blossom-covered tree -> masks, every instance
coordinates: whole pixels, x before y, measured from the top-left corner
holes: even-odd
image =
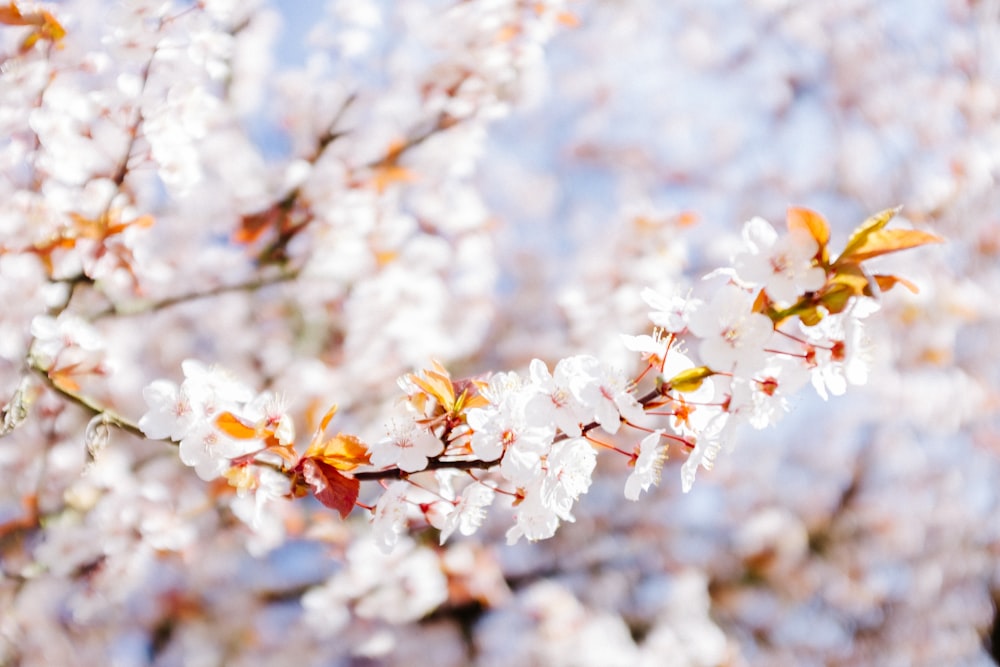
[[[1000,104],[990,82],[1000,57],[986,46],[1000,22],[978,3],[879,4],[602,1],[333,2],[314,8],[307,34],[280,31],[294,16],[277,4],[174,0],[22,2],[0,5],[0,183],[6,203],[0,214],[0,389],[3,405],[0,513],[0,664],[346,664],[358,659],[409,665],[417,654],[434,664],[865,664],[888,655],[904,664],[987,664],[996,578],[996,365],[986,334],[997,315],[989,291],[998,247],[993,203]]]

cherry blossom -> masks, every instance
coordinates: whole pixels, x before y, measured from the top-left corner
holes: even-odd
[[[663,431],[655,430],[637,443],[633,468],[626,481],[624,493],[626,498],[633,501],[637,501],[641,492],[648,490],[651,485],[658,483],[663,465],[667,455],[662,440]]]
[[[996,458],[997,196],[997,17],[986,3],[773,3],[718,3],[590,0],[299,3],[153,0],[11,1],[0,7],[0,194],[0,412],[0,664],[411,664],[574,664],[862,663],[886,654],[905,664],[980,664],[996,654]],[[787,232],[765,222],[789,203]]]
[[[64,314],[57,318],[46,316],[38,316],[31,321],[31,333],[34,338],[32,354],[39,365],[48,370],[66,369],[74,374],[92,372],[98,369],[104,357],[104,342],[97,330],[81,318]]]
[[[678,295],[664,295],[648,287],[641,292],[642,299],[654,310],[649,312],[649,319],[657,326],[667,333],[681,333],[686,329],[690,314],[700,306],[700,300],[691,298],[685,298]]]
[[[405,530],[408,512],[408,503],[406,499],[406,494],[410,487],[406,482],[398,481],[389,486],[379,499],[372,517],[372,534],[376,543],[382,551],[387,553],[391,552],[398,542],[400,534]]]
[[[594,357],[588,356],[575,357],[570,385],[572,394],[593,416],[603,429],[613,434],[617,432],[623,419],[633,421],[640,421],[644,414],[641,407],[635,398],[628,390],[624,377],[618,372],[607,367]]]
[[[756,217],[746,223],[743,230],[743,238],[748,247],[748,251],[737,256],[734,263],[735,272],[742,282],[763,287],[771,298],[778,303],[789,304],[801,294],[820,289],[826,281],[826,275],[823,269],[813,264],[813,259],[820,248],[814,238],[802,230],[794,229],[786,235],[780,237],[771,225],[764,219]]]
[[[542,426],[554,423],[562,432],[572,437],[578,437],[581,432],[581,426],[588,418],[587,408],[572,394],[571,382],[576,365],[572,359],[561,359],[556,365],[554,374],[550,374],[546,365],[540,359],[533,359],[530,365],[531,384],[538,393],[528,400],[525,406],[525,418],[531,426]]]
[[[414,472],[424,469],[427,465],[428,457],[436,456],[442,452],[444,445],[433,433],[409,420],[402,423],[396,421],[392,421],[389,436],[371,445],[371,464],[377,467],[395,466],[407,472]]]
[[[825,399],[831,394],[835,396],[844,394],[849,384],[863,384],[867,379],[870,364],[866,347],[863,319],[868,313],[870,306],[853,311],[849,311],[839,316],[826,317],[814,331],[806,330],[807,337],[818,339],[818,343],[813,347],[811,375],[812,383],[818,394]]]
[[[168,438],[172,440],[179,441],[189,433],[198,421],[202,419],[202,415],[195,410],[195,406],[182,388],[170,381],[161,379],[155,381],[143,389],[143,397],[149,410],[140,418],[138,425],[148,437],[156,439]]]
[[[715,292],[711,298],[692,313],[689,319],[689,327],[692,333],[701,339],[698,349],[700,356],[710,367],[722,370],[729,370],[737,366],[751,369],[760,364],[763,357],[763,347],[772,335],[773,323],[762,314],[750,312],[751,295],[735,285],[727,284]]]
[[[486,510],[493,502],[495,495],[494,489],[489,485],[481,483],[473,483],[465,487],[453,509],[446,517],[440,533],[440,544],[444,544],[457,529],[463,535],[471,535],[479,528],[486,516]]]

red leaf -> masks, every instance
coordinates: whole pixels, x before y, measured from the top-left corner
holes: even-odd
[[[331,465],[321,460],[313,458],[307,458],[303,463],[302,471],[306,481],[312,488],[314,495],[322,504],[339,512],[342,518],[346,518],[355,505],[359,494],[360,486],[359,480],[344,475]]]
[[[252,244],[262,237],[269,230],[277,229],[281,224],[287,213],[280,205],[274,205],[262,211],[245,215],[241,218],[239,227],[235,230],[232,236],[234,242],[246,245]]]

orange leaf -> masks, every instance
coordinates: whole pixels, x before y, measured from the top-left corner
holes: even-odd
[[[767,295],[765,290],[762,289],[756,297],[752,306],[752,312],[757,313],[768,314],[768,311],[773,307]]]
[[[384,267],[397,259],[399,254],[397,251],[373,251],[376,263],[380,267]]]
[[[327,428],[330,422],[335,415],[338,409],[338,407],[335,403],[327,412],[322,419],[319,426],[319,431],[322,432]]]
[[[416,177],[410,170],[400,165],[399,161],[403,153],[409,146],[405,141],[394,141],[389,147],[384,157],[373,166],[374,173],[372,180],[378,193],[382,195],[391,183],[412,181]]]
[[[302,470],[305,479],[312,489],[314,495],[322,504],[339,512],[344,520],[352,510],[358,498],[360,487],[359,480],[344,475],[331,465],[319,459],[307,458],[304,463]]]
[[[884,292],[889,290],[897,284],[901,284],[911,292],[915,294],[919,293],[919,289],[917,285],[910,281],[901,277],[892,275],[874,275],[873,277],[878,285],[880,290]]]
[[[229,412],[223,412],[215,420],[216,425],[221,431],[234,438],[243,440],[259,438],[258,431],[254,425],[249,424],[244,420]]]
[[[279,205],[274,205],[264,210],[242,216],[239,226],[233,233],[232,240],[237,243],[245,245],[253,244],[269,230],[278,228],[287,214]]]
[[[567,11],[562,11],[557,14],[557,21],[566,27],[573,28],[579,27],[581,23],[579,18],[571,12]]]
[[[457,414],[473,408],[485,407],[490,404],[485,397],[479,392],[482,388],[482,383],[478,383],[473,381],[464,381],[464,385],[460,393],[455,402],[452,412]]]
[[[851,296],[860,296],[864,294],[869,285],[869,279],[864,270],[859,264],[853,263],[844,263],[846,264],[836,266],[834,274],[828,279],[828,285],[823,291],[824,295],[829,292],[834,290],[841,291],[848,288]]]
[[[815,239],[820,249],[819,256],[825,261],[827,253],[826,247],[830,236],[829,225],[821,215],[809,209],[794,207],[790,207],[787,212],[786,219],[786,224],[789,231],[802,230],[807,232],[811,237]]]
[[[865,234],[859,242],[849,246],[850,250],[846,250],[837,260],[838,264],[846,262],[856,263],[894,252],[933,243],[939,243],[944,242],[942,238],[930,233],[911,229],[895,229],[889,230],[879,229]]]
[[[40,39],[48,40],[57,43],[65,37],[66,33],[65,29],[51,13],[43,10],[34,12],[22,13],[13,0],[5,7],[0,7],[0,24],[15,26],[34,26],[33,30],[25,37],[20,46],[20,51],[24,53],[31,49]]]
[[[857,228],[852,233],[838,261],[851,253],[858,247],[864,244],[868,236],[872,233],[880,230],[885,227],[890,220],[898,213],[900,207],[887,209],[873,215],[867,219]]]
[[[364,442],[355,436],[348,434],[339,433],[338,435],[322,443],[315,442],[311,445],[306,453],[306,457],[311,459],[320,460],[340,470],[349,471],[354,469],[361,465],[369,464],[370,453]]]
[[[453,384],[447,371],[437,361],[432,362],[434,370],[423,370],[422,375],[414,374],[409,375],[410,380],[428,394],[436,399],[447,412],[451,412],[454,406],[456,398]]]
[[[20,11],[16,4],[12,1],[5,7],[0,7],[0,23],[15,26],[33,25]]]

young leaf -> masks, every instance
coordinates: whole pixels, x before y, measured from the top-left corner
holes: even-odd
[[[255,425],[250,424],[245,420],[227,411],[220,414],[215,421],[217,427],[232,438],[243,440],[259,438],[262,434],[258,432]]]
[[[436,399],[443,409],[447,412],[452,412],[456,401],[455,389],[447,370],[437,362],[433,361],[433,370],[425,369],[421,375],[415,373],[409,374],[408,378],[430,396]]]
[[[838,263],[857,248],[863,245],[868,235],[885,227],[888,222],[898,213],[901,207],[897,207],[884,210],[871,216],[852,232],[844,249],[837,261]]]
[[[306,453],[307,458],[319,460],[340,470],[347,471],[353,470],[360,465],[366,465],[370,463],[370,453],[365,443],[355,436],[341,433],[325,442],[315,442],[311,445]]]
[[[322,419],[319,425],[318,431],[321,432],[325,431],[333,417],[334,417],[338,409],[338,405],[334,404],[327,412]]]
[[[919,289],[916,284],[908,280],[898,276],[892,275],[884,275],[878,274],[873,276],[880,290],[884,292],[889,290],[897,284],[901,284],[914,294],[919,293]]]
[[[701,366],[682,371],[669,380],[668,384],[671,389],[681,392],[689,392],[697,390],[705,379],[716,373],[706,366]]]
[[[829,225],[821,215],[811,210],[803,208],[791,207],[787,210],[786,224],[790,232],[802,230],[808,233],[817,243],[819,247],[817,257],[824,265],[828,260],[828,245],[830,234]]]
[[[894,229],[890,230],[880,229],[866,234],[858,243],[849,246],[849,250],[845,250],[837,260],[838,264],[859,262],[890,253],[923,245],[943,242],[942,238],[930,233],[911,229]]]
[[[856,294],[854,286],[844,283],[835,283],[828,289],[824,291],[820,301],[830,314],[836,314],[842,312],[848,305],[852,296]]]
[[[824,294],[835,289],[840,290],[848,287],[851,296],[861,296],[869,286],[869,279],[865,272],[859,264],[853,263],[844,263],[846,264],[836,266],[836,270],[833,276],[829,278],[828,287],[824,290]]]

